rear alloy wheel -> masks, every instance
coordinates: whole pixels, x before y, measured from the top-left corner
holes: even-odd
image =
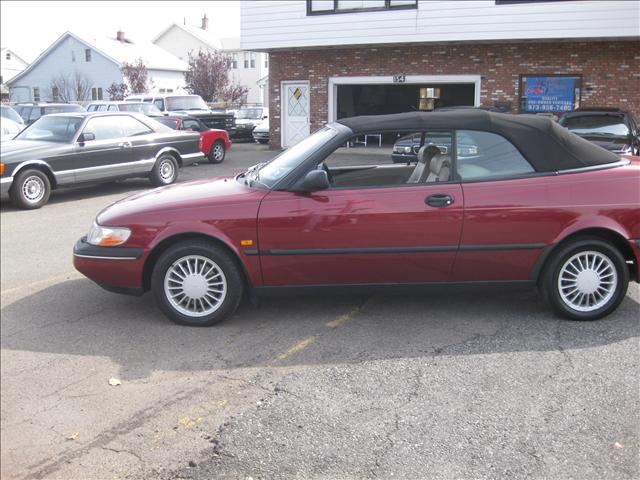
[[[10,192],[10,196],[12,203],[18,207],[24,209],[38,209],[47,203],[51,192],[51,185],[49,179],[46,174],[39,170],[29,169],[19,173],[14,180]]]
[[[237,309],[243,293],[243,282],[238,268],[228,254],[214,244],[203,241],[193,241],[178,244],[167,250],[159,259],[154,268],[152,275],[152,290],[161,309],[173,322],[193,326],[207,326],[212,325],[228,317]]]
[[[626,295],[629,279],[629,272],[624,259],[620,252],[608,243],[598,239],[583,239],[566,246],[552,258],[544,274],[543,287],[548,300],[555,311],[565,317],[575,320],[593,320],[604,317],[616,309]]]
[[[209,162],[215,164],[221,163],[225,160],[226,150],[223,141],[217,141],[213,144],[208,156]]]
[[[150,180],[153,185],[158,187],[159,186],[169,185],[175,182],[178,176],[178,164],[172,155],[167,154],[163,154],[157,160],[150,175]]]

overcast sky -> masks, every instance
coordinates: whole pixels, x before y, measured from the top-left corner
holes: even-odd
[[[150,40],[171,23],[176,22],[182,23],[185,16],[187,24],[200,25],[202,16],[205,12],[209,19],[209,28],[220,37],[240,36],[240,1],[57,1],[17,1],[1,0],[0,5],[0,45],[5,48],[9,48],[26,61],[31,62],[54,41],[68,29],[80,35],[85,34],[114,36],[119,28],[125,32],[126,37],[135,40]]]

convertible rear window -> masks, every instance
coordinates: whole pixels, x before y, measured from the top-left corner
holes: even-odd
[[[459,148],[465,144],[464,155],[458,152],[458,173],[463,180],[474,180],[486,178],[523,175],[535,172],[534,168],[508,140],[501,136],[493,133],[480,131],[461,130],[457,132],[458,136]]]

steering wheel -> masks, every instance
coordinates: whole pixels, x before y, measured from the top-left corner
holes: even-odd
[[[330,171],[326,164],[323,161],[320,165],[327,175],[329,183],[331,186],[335,186],[333,176]]]

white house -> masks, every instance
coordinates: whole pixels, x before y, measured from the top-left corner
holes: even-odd
[[[147,69],[153,92],[166,93],[184,91],[184,74],[188,68],[186,63],[150,42],[135,42],[125,37],[123,32],[118,31],[116,37],[82,38],[73,32],[66,32],[50,46],[27,68],[7,82],[10,92],[10,101],[52,101],[59,100],[60,92],[51,86],[54,79],[64,77],[71,80],[78,75],[88,80],[90,92],[86,98],[73,98],[78,101],[109,99],[107,90],[112,83],[120,83],[124,81],[121,68],[124,63],[134,63],[141,58]]]
[[[24,70],[29,64],[13,52],[10,48],[0,48],[0,87],[3,100],[7,94],[8,96],[8,89],[5,84],[8,81]]]
[[[242,103],[255,104],[268,104],[267,89],[260,85],[259,81],[268,74],[268,55],[264,53],[243,50],[240,46],[240,38],[219,38],[208,28],[208,18],[204,15],[200,26],[173,23],[163,30],[153,39],[153,43],[169,52],[187,63],[190,53],[195,54],[200,50],[205,51],[222,50],[228,55],[231,61],[231,67],[229,75],[230,82],[248,87],[247,99]]]

